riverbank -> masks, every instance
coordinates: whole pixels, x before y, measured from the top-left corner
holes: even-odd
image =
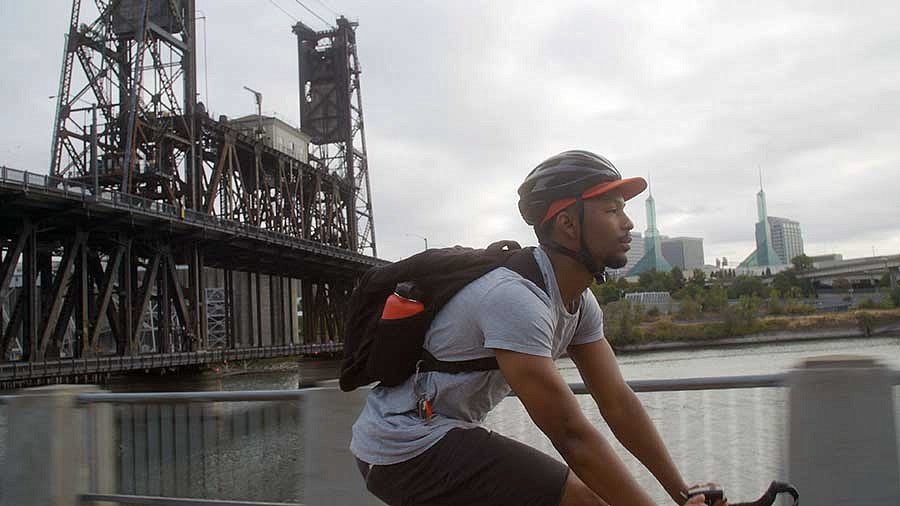
[[[642,323],[640,342],[616,343],[614,336],[611,342],[615,350],[622,353],[631,353],[647,351],[704,348],[714,346],[729,346],[817,340],[900,336],[900,309],[870,310],[794,317],[784,316],[759,318],[753,325],[755,331],[740,335],[717,337],[715,331],[723,329],[724,325],[721,321],[687,322],[677,322],[668,317],[661,317],[653,321]]]

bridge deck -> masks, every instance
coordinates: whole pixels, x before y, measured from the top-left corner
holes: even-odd
[[[202,240],[208,247],[204,249],[208,266],[234,268],[250,265],[260,272],[298,277],[310,275],[355,277],[369,268],[387,262],[351,251],[209,215],[140,197],[104,190],[95,198],[92,188],[81,183],[0,166],[0,216],[30,216],[36,219],[82,223],[108,230],[116,227],[141,228],[154,232],[187,239]],[[0,229],[16,226],[11,220],[3,220]]]

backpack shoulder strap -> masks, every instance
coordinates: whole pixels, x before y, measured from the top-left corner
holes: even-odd
[[[535,247],[527,247],[519,250],[508,259],[504,266],[517,273],[526,279],[532,282],[540,288],[543,292],[548,293],[548,291],[543,274],[534,256]]]

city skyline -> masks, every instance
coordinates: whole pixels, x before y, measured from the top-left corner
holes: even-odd
[[[380,256],[393,260],[420,250],[424,236],[431,246],[482,245],[504,237],[533,245],[533,235],[517,214],[515,190],[528,171],[547,156],[572,147],[592,150],[609,157],[626,177],[653,173],[660,228],[670,236],[702,236],[707,258],[727,257],[735,265],[753,250],[754,207],[751,200],[759,166],[765,171],[770,212],[801,222],[807,254],[839,253],[848,258],[900,252],[900,203],[893,195],[900,182],[897,114],[900,110],[900,79],[893,70],[900,61],[900,15],[891,2],[865,2],[865,8],[825,3],[786,6],[774,1],[757,8],[733,4],[663,8],[639,1],[627,12],[602,2],[519,3],[509,6],[474,3],[406,6],[401,10],[355,1],[338,1],[331,6],[360,23],[358,34],[377,243]],[[245,85],[263,93],[263,113],[297,124],[298,112],[296,39],[289,29],[294,20],[265,1],[198,2],[205,50],[198,50],[201,99],[215,118],[222,113],[234,118],[256,112]],[[63,42],[71,5],[68,0],[4,3],[0,39],[6,50],[1,56],[0,96],[8,119],[0,127],[0,164],[46,173],[55,104]],[[325,26],[292,5],[281,5],[293,16],[321,30]],[[638,231],[647,225],[639,205],[627,207]]]

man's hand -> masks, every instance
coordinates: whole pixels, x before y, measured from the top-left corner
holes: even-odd
[[[705,505],[705,496],[701,494],[693,497],[688,500],[684,505]],[[723,499],[714,503],[714,506],[727,506],[727,500]]]
[[[720,486],[716,483],[712,482],[706,482],[708,483],[694,484],[687,489],[687,493],[691,493],[700,490],[716,489],[721,490]],[[704,494],[700,494],[690,498],[684,505],[702,505],[706,504]],[[723,498],[715,502],[712,506],[727,506],[727,498]]]

